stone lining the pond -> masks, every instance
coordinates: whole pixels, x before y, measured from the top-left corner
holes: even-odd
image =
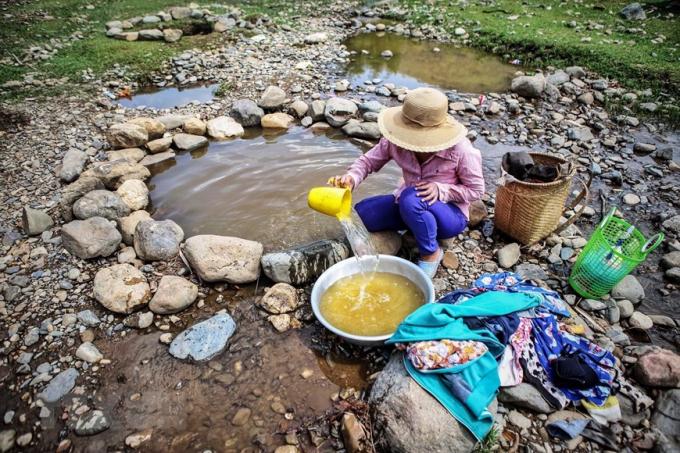
[[[178,42],[184,34],[183,30],[178,28],[172,28],[173,22],[183,20],[198,21],[188,26],[204,26],[213,32],[222,33],[235,28],[245,29],[252,28],[252,23],[241,18],[241,12],[236,8],[230,5],[222,5],[231,11],[223,14],[214,14],[211,10],[192,3],[189,7],[179,6],[170,7],[166,10],[140,17],[135,17],[125,20],[113,20],[106,23],[106,36],[115,39],[127,41],[164,41],[168,43]],[[137,31],[131,29],[140,27],[144,28]]]

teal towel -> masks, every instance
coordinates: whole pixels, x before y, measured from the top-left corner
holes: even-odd
[[[481,294],[457,305],[443,304],[426,304],[407,317],[398,327],[395,333],[386,343],[391,344],[444,339],[478,341],[483,342],[490,351],[466,364],[449,368],[422,372],[414,368],[408,359],[404,358],[404,365],[413,379],[441,403],[458,421],[469,429],[478,440],[482,441],[493,425],[493,415],[486,409],[495,397],[500,385],[496,357],[501,356],[505,347],[488,329],[469,329],[464,321],[464,317],[483,317],[504,315],[533,308],[540,304],[540,299],[531,294],[490,291]],[[459,384],[461,399],[453,395],[443,380],[444,374],[452,375]]]

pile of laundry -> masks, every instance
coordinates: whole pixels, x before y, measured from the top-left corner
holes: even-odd
[[[407,317],[388,341],[404,351],[404,365],[413,379],[438,400],[458,420],[481,441],[493,427],[494,418],[488,409],[500,387],[514,386],[524,382],[533,385],[555,410],[563,409],[570,403],[582,407],[591,417],[584,420],[560,420],[546,426],[551,435],[563,439],[570,439],[580,435],[605,447],[616,448],[616,437],[607,424],[622,419],[616,393],[626,394],[634,401],[638,412],[652,406],[653,401],[626,381],[617,365],[617,360],[611,353],[577,334],[584,328],[572,322],[569,309],[557,292],[537,286],[512,272],[482,275],[469,289],[452,291],[434,304],[424,305]]]

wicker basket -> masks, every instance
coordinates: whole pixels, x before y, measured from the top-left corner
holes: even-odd
[[[587,197],[589,184],[583,183],[583,188],[581,192],[569,206],[565,207],[570,188],[576,172],[575,166],[570,164],[567,160],[557,156],[541,153],[529,153],[536,164],[553,165],[569,164],[567,172],[551,183],[539,183],[525,182],[513,179],[498,187],[496,194],[495,211],[495,224],[498,229],[521,243],[525,245],[531,245],[543,239],[554,232],[560,232],[574,222],[582,212],[585,205],[566,222],[558,227],[560,218],[567,209],[573,209],[582,200]],[[501,174],[505,179],[509,176],[505,168],[501,168]]]

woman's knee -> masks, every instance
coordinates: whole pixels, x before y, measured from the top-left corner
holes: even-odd
[[[401,212],[417,213],[427,210],[427,206],[425,202],[419,197],[415,187],[408,187],[401,192],[399,199],[399,207]]]

